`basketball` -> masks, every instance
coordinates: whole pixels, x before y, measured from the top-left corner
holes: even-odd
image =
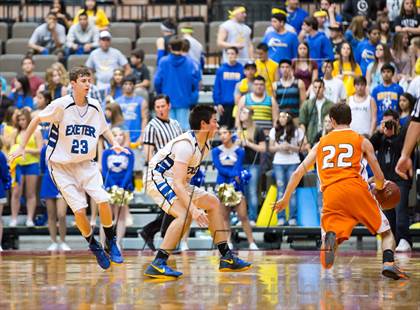
[[[384,189],[380,190],[373,188],[372,192],[375,196],[377,200],[380,204],[382,209],[387,210],[395,208],[396,206],[400,201],[400,191],[398,186],[394,182],[390,181],[386,181]]]

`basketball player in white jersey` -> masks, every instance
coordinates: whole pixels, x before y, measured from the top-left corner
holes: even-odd
[[[24,154],[24,150],[29,138],[37,127],[40,122],[47,122],[52,124],[46,153],[50,174],[57,187],[75,215],[76,225],[88,242],[90,249],[96,257],[98,264],[104,269],[109,268],[111,263],[123,263],[123,258],[116,244],[115,234],[112,223],[112,212],[108,203],[109,197],[103,186],[103,180],[97,164],[93,160],[96,154],[98,139],[102,134],[107,140],[115,151],[120,152],[124,150],[114,139],[106,123],[104,113],[99,102],[87,96],[91,85],[91,73],[87,67],[75,67],[70,72],[70,82],[74,91],[72,96],[68,95],[55,100],[42,111],[31,121],[19,147],[10,157],[10,161]],[[106,247],[106,252],[93,236],[93,232],[86,214],[87,201],[86,192],[98,205],[100,217],[107,238]]]
[[[189,119],[191,130],[170,141],[167,145],[158,151],[149,162],[149,170],[147,174],[147,194],[166,212],[176,218],[170,223],[160,248],[153,262],[149,265],[144,274],[154,278],[179,278],[183,273],[171,269],[166,263],[171,251],[175,249],[185,231],[189,229],[192,220],[196,221],[199,226],[204,227],[208,225],[217,246],[222,256],[220,260],[219,271],[243,271],[250,268],[251,264],[240,259],[233,254],[227,245],[227,229],[224,225],[224,221],[219,201],[214,195],[188,183],[198,170],[203,159],[208,153],[210,149],[210,141],[214,136],[218,129],[216,117],[216,111],[213,106],[199,105],[193,108],[190,114]]]

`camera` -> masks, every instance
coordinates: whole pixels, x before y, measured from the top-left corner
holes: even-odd
[[[389,120],[385,122],[384,125],[386,129],[391,130],[395,127],[396,124],[395,123],[393,120]]]

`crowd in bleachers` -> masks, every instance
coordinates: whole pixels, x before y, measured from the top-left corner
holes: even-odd
[[[144,163],[143,133],[154,111],[150,104],[157,93],[167,95],[171,103],[170,117],[178,122],[183,130],[189,130],[188,116],[190,108],[198,103],[213,103],[218,111],[219,124],[231,132],[232,145],[226,140],[220,152],[213,153],[216,170],[221,175],[238,160],[250,176],[243,188],[244,198],[239,204],[246,204],[251,226],[255,225],[262,200],[260,193],[268,189],[261,182],[266,172],[272,169],[277,191],[277,197],[281,197],[290,176],[305,154],[320,138],[331,130],[328,114],[329,107],[340,102],[347,102],[351,106],[353,119],[351,128],[373,140],[386,178],[398,182],[402,195],[401,204],[387,215],[396,223],[396,238],[401,250],[409,250],[411,241],[408,235],[408,198],[411,182],[405,182],[393,172],[413,109],[420,96],[420,1],[411,0],[363,1],[367,6],[358,5],[359,0],[346,0],[340,9],[333,1],[321,0],[318,8],[311,14],[300,7],[298,0],[289,0],[286,5],[274,6],[270,21],[255,22],[253,31],[246,23],[246,7],[240,6],[232,7],[227,21],[217,23],[217,36],[210,34],[210,46],[206,48],[204,22],[178,24],[172,18],[159,23],[142,23],[135,50],[132,45],[136,38],[134,25],[111,24],[104,11],[98,8],[95,0],[86,0],[84,5],[74,18],[67,13],[63,1],[54,1],[44,23],[23,28],[17,23],[12,26],[12,37],[6,41],[6,55],[0,57],[0,114],[2,149],[6,155],[18,143],[31,118],[56,98],[72,93],[67,70],[76,65],[86,65],[95,75],[89,95],[101,102],[111,128],[123,129],[124,145],[132,149],[135,156],[134,171],[142,171]],[[37,186],[42,150],[48,139],[49,128],[44,126],[31,139],[24,159],[11,168],[11,226],[18,225],[17,219],[23,194],[27,210],[26,226],[33,226],[37,200]],[[278,224],[298,225],[296,198],[291,199],[288,216],[284,212],[278,214]],[[222,55],[216,72],[211,72],[206,64],[215,50]],[[63,202],[55,201],[57,208],[54,217],[63,220]],[[0,199],[0,215],[6,201]],[[62,247],[66,247],[61,229]],[[236,147],[244,151],[239,157]],[[49,214],[54,209],[47,203]],[[244,219],[242,205],[240,215]],[[55,230],[53,242],[57,242]],[[103,157],[100,150],[98,160]]]

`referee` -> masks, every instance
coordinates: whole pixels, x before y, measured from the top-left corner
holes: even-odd
[[[144,141],[143,141],[146,160],[146,166],[156,152],[165,146],[170,141],[183,133],[180,124],[176,120],[169,118],[169,115],[171,106],[169,97],[166,95],[159,95],[154,98],[154,105],[155,117],[146,125],[144,133]],[[155,251],[156,249],[153,243],[154,235],[161,230],[162,224],[165,216],[165,212],[161,210],[159,215],[156,219],[145,226],[139,233],[151,250]],[[171,217],[167,219],[171,221],[173,217],[167,214],[166,217]]]

